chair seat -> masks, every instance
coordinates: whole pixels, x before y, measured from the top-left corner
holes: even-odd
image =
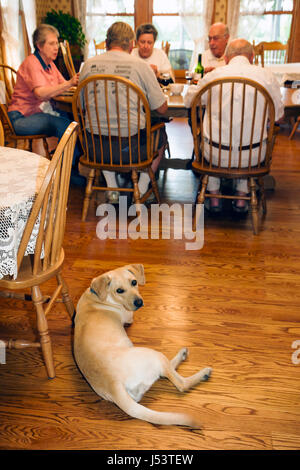
[[[12,290],[16,290],[30,287],[34,284],[35,285],[39,285],[45,282],[54,276],[58,272],[59,272],[63,264],[64,260],[64,251],[62,248],[61,254],[57,262],[43,272],[39,272],[38,276],[32,273],[32,267],[33,255],[24,256],[22,263],[18,271],[18,275],[16,279],[14,279],[10,276],[6,276],[0,280],[0,289],[3,288]]]
[[[206,165],[202,165],[200,162],[194,161],[192,163],[193,168],[200,173],[204,173],[210,176],[221,177],[227,177],[232,179],[236,179],[246,177],[260,177],[265,175],[269,172],[269,168],[264,166],[247,168],[219,168],[214,166]]]

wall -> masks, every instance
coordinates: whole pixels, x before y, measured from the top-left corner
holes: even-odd
[[[71,10],[71,1],[69,0],[36,0],[36,8],[37,20],[37,24],[40,24],[48,11],[52,9],[57,10],[55,11],[61,10],[65,13],[72,13]]]

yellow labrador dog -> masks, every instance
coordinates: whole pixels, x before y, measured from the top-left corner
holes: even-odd
[[[147,408],[138,403],[144,394],[159,377],[166,377],[182,392],[209,378],[212,370],[208,367],[187,378],[180,376],[175,370],[178,366],[187,356],[187,348],[182,348],[170,362],[163,354],[152,349],[134,346],[125,332],[124,325],[132,323],[133,319],[133,312],[143,306],[143,301],[138,290],[138,284],[145,285],[144,267],[140,264],[132,264],[110,271],[93,279],[90,287],[82,295],[77,305],[75,321],[74,346],[75,359],[80,370],[96,393],[103,398],[113,402],[129,415],[155,424],[176,425],[183,425],[199,428],[200,424],[197,417],[185,413],[165,412],[158,412]]]

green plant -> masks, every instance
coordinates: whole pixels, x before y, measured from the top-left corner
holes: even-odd
[[[59,32],[61,40],[68,40],[70,45],[77,45],[81,48],[83,48],[86,42],[85,36],[83,32],[81,24],[78,19],[68,13],[64,13],[60,10],[56,12],[53,8],[51,11],[47,12],[44,22],[53,26],[56,27]]]

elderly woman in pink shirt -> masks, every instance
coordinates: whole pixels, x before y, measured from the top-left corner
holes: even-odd
[[[28,56],[23,62],[18,70],[16,83],[10,104],[8,110],[10,119],[17,135],[36,134],[44,134],[61,138],[71,121],[66,113],[52,109],[51,99],[72,87],[78,84],[79,73],[75,75],[69,80],[66,81],[53,62],[57,56],[59,47],[58,40],[59,34],[56,28],[47,24],[42,24],[34,31],[33,38],[33,42],[35,49],[34,53]],[[81,152],[76,145],[73,164],[74,168],[73,175],[77,173],[75,166],[76,159]],[[83,183],[79,177],[78,181]]]

